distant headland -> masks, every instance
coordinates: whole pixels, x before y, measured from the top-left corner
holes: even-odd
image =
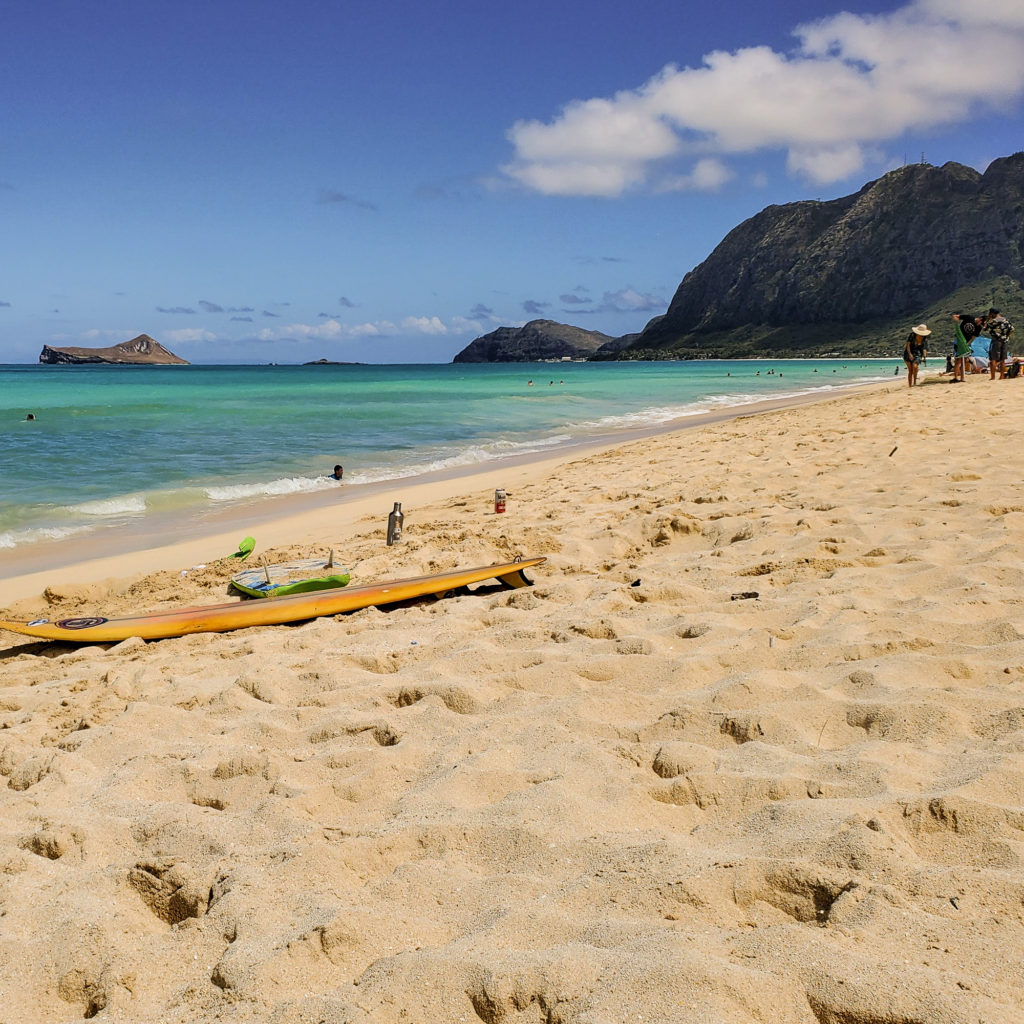
[[[55,347],[44,345],[39,358],[40,364],[63,364],[67,365],[90,364],[135,365],[190,365],[187,361],[172,353],[149,335],[142,334],[130,340],[107,348]]]

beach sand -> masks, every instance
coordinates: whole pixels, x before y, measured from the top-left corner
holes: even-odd
[[[1018,446],[1024,431],[1024,384],[975,378],[960,390],[934,379],[911,391],[895,384],[620,445],[580,456],[405,490],[406,538],[391,549],[382,541],[388,504],[349,503],[259,531],[270,560],[333,547],[358,583],[543,554],[532,589],[478,593],[281,627],[80,649],[0,632],[0,1021],[435,1022],[586,1024],[675,1021],[805,1024],[1018,1023],[1024,1014],[1024,570],[1024,492]],[[223,600],[233,566],[192,544],[59,571],[11,582],[6,618],[110,613]],[[493,486],[510,490],[506,515],[492,513]]]

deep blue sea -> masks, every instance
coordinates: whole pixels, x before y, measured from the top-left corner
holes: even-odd
[[[156,515],[190,516],[217,507],[339,486],[327,476],[337,462],[343,465],[345,485],[412,477],[436,470],[455,469],[673,423],[705,412],[892,377],[894,360],[775,360],[636,363],[563,363],[461,365],[228,366],[147,367],[0,365],[0,551],[120,525]]]

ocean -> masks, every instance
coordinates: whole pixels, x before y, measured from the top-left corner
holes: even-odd
[[[704,413],[892,378],[894,360],[768,360],[707,362],[147,367],[0,365],[0,571],[7,550],[133,524],[144,528],[148,517],[185,524],[216,509],[258,503],[271,497],[339,488],[329,476],[335,464],[344,465],[344,486],[369,485],[520,457],[675,424]]]

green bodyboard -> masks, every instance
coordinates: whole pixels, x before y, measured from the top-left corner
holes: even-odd
[[[234,576],[230,586],[247,596],[260,598],[291,595],[344,587],[350,582],[350,573],[345,569],[320,559],[309,559],[268,566],[254,566]]]

